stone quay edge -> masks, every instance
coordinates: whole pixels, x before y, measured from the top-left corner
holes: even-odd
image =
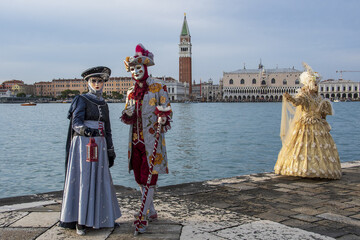
[[[310,179],[277,175],[273,173],[262,173],[168,186],[158,187],[154,202],[158,213],[159,219],[150,223],[146,233],[134,237],[133,216],[140,208],[140,192],[136,189],[115,185],[116,193],[123,216],[116,221],[120,224],[114,228],[94,229],[88,229],[86,236],[77,236],[74,230],[64,229],[58,226],[60,214],[62,195],[61,191],[0,199],[0,239],[38,239],[156,239],[212,239],[216,240],[225,239],[287,239],[339,239],[343,240],[354,239],[360,239],[360,161],[342,163],[343,177],[339,180]]]

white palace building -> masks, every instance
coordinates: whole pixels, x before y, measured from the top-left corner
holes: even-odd
[[[319,93],[325,98],[327,98],[331,100],[339,100],[343,101],[350,100],[359,100],[360,94],[360,82],[355,82],[353,81],[340,79],[338,80],[329,79],[324,81],[320,82],[319,87]]]
[[[242,69],[231,72],[223,72],[223,100],[226,101],[278,101],[282,100],[282,95],[286,92],[293,94],[297,92],[295,91],[303,85],[300,82],[299,77],[302,72],[293,68],[285,68],[265,69],[260,62],[258,69]]]
[[[223,72],[223,101],[249,101],[253,102],[258,101],[281,101],[283,93],[287,92],[294,96],[296,90],[302,87],[299,77],[302,72],[293,68],[285,68],[265,69],[260,62],[258,69],[242,69],[230,72]],[[360,100],[360,82],[356,82],[348,80],[334,80],[330,79],[319,82],[319,94],[331,100],[339,100],[343,101],[348,100]]]

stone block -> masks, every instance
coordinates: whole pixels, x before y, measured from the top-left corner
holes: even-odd
[[[28,212],[21,212],[14,211],[10,212],[6,212],[0,213],[0,227],[4,227],[8,226],[22,218],[28,214]]]
[[[299,181],[297,182],[292,183],[290,184],[298,187],[311,188],[315,188],[319,186],[315,183],[317,182],[314,183],[316,184],[307,182]]]
[[[241,184],[227,184],[226,187],[233,188],[234,188],[239,191],[243,191],[255,189],[258,187],[254,186],[250,186],[247,184],[243,184],[239,183]]]
[[[347,234],[341,237],[337,238],[337,240],[360,240],[360,236],[352,234]]]
[[[348,217],[337,214],[329,213],[324,213],[316,216],[322,218],[329,220],[346,224],[355,226],[360,228],[360,220],[356,220]]]
[[[349,217],[354,218],[360,220],[360,214],[353,215]],[[359,210],[359,209],[358,209]],[[359,212],[359,211],[358,212]]]
[[[353,205],[360,206],[360,199],[353,199],[353,200],[346,203]]]
[[[291,219],[283,221],[280,223],[290,227],[294,227],[302,229],[307,229],[313,226],[313,224],[305,221],[294,219]]]
[[[280,188],[293,189],[297,189],[300,187],[292,184],[288,184],[280,183],[278,184],[273,185]]]
[[[3,240],[19,240],[30,239],[34,239],[41,234],[47,230],[47,228],[0,228],[0,239]]]
[[[168,223],[170,222],[160,221],[162,222],[157,221],[157,222],[150,222],[147,228],[146,233],[137,235],[139,236],[134,236],[135,228],[131,222],[122,223],[119,227],[115,228],[111,235],[106,240],[116,240],[139,239],[137,238],[146,239],[165,239],[170,240],[174,239],[179,239],[182,227],[182,225],[178,224]]]
[[[286,220],[290,219],[288,217],[279,215],[274,213],[275,212],[270,211],[268,212],[267,212],[256,215],[254,216],[265,220],[268,220],[276,222],[281,222],[285,220]]]
[[[228,228],[215,232],[216,235],[221,237],[224,239],[241,239],[256,240],[260,239],[273,240],[296,240],[300,239],[305,240],[315,239],[320,240],[328,240],[332,239],[332,238],[315,233],[306,231],[301,229],[289,227],[281,224],[266,220],[256,221],[251,223],[245,224],[230,228]]]
[[[273,190],[286,193],[292,192],[294,190],[287,188],[277,188]]]
[[[81,239],[92,240],[106,240],[113,230],[113,228],[109,228],[97,229],[87,228],[86,231],[86,235],[84,236],[80,236],[76,234],[76,230],[72,229],[68,229],[62,228],[56,225],[51,228],[39,236],[36,240],[65,240],[63,239],[70,240],[77,240]]]
[[[34,202],[24,203],[9,205],[0,206],[0,212],[4,212],[13,211],[24,209],[31,208],[48,205],[55,204],[57,204],[57,202],[53,200],[48,200],[50,201],[42,201]]]
[[[293,211],[309,215],[313,216],[318,214],[322,211],[319,211],[316,209],[308,207],[300,207],[291,209]]]
[[[12,227],[50,227],[54,225],[55,223],[59,221],[60,217],[60,213],[58,212],[33,212],[28,215],[10,225]]]
[[[195,227],[195,229],[191,226],[184,226],[181,233],[180,240],[187,240],[191,239],[202,240],[223,240],[224,238],[218,236],[214,233],[204,232],[199,232]]]
[[[297,219],[302,221],[311,222],[311,223],[314,222],[321,220],[321,218],[315,217],[310,215],[302,214],[299,214],[290,216],[292,218]]]
[[[61,210],[61,204],[54,204],[52,205],[42,206],[31,208],[27,208],[19,210],[19,211],[32,212],[60,212]]]
[[[316,233],[330,237],[331,237],[331,239],[337,238],[345,235],[348,234],[347,232],[341,229],[339,229],[323,226],[314,226],[305,230]]]

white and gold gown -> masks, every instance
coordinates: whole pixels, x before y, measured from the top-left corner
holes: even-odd
[[[341,179],[341,168],[340,161],[336,145],[330,133],[331,128],[326,119],[326,115],[332,115],[333,111],[330,102],[317,95],[313,96],[309,92],[301,90],[295,98],[291,97],[288,99],[296,108],[293,118],[289,121],[286,117],[286,111],[291,109],[284,96],[281,135],[283,143],[274,168],[276,174],[305,177],[310,178],[316,178]]]

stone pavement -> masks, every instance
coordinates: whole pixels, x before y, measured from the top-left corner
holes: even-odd
[[[343,176],[341,180],[306,179],[294,177],[279,176],[272,173],[263,173],[202,182],[189,183],[159,188],[155,198],[155,205],[158,211],[159,220],[151,223],[146,234],[134,236],[133,215],[139,208],[140,200],[140,193],[135,189],[116,186],[117,196],[123,216],[117,220],[119,227],[96,230],[88,228],[86,236],[77,236],[74,230],[62,229],[58,225],[62,191],[12,198],[0,199],[0,239],[109,239],[216,239],[286,239],[360,239],[360,161],[342,164]]]

